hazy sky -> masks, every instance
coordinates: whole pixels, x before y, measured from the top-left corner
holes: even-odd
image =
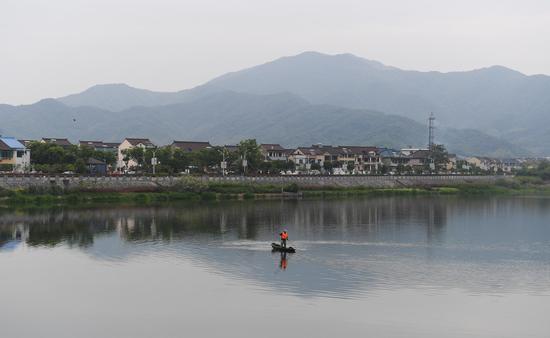
[[[331,1],[317,0],[70,0],[0,0],[0,102],[14,104],[30,103],[45,97],[57,97],[81,91],[94,84],[123,82],[136,87],[165,91],[173,91],[195,86],[223,73],[262,63],[283,56],[313,50],[332,54],[349,53],[405,69],[450,71],[466,70],[499,64],[530,74],[550,74],[550,0],[451,0],[396,0],[392,1],[346,0]]]

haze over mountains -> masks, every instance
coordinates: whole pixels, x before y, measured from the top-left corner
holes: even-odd
[[[158,142],[167,143],[174,139],[210,140],[217,144],[232,143],[244,138],[254,137],[263,142],[275,142],[290,146],[318,143],[333,144],[366,144],[397,147],[412,145],[425,146],[427,139],[426,119],[430,112],[435,112],[438,123],[436,141],[447,145],[449,150],[464,155],[509,156],[550,155],[550,77],[542,75],[530,76],[499,66],[466,72],[449,73],[406,71],[347,54],[332,56],[314,52],[307,52],[240,71],[223,75],[193,89],[169,93],[137,89],[123,84],[97,85],[81,93],[55,99],[43,100],[32,105],[18,106],[0,105],[0,132],[22,138],[55,137],[68,137],[74,140],[91,139],[120,140],[126,136],[149,137]]]

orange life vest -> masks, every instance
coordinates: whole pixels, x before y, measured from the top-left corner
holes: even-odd
[[[288,238],[288,233],[284,232],[283,231],[280,235],[281,239],[283,240],[287,240]]]

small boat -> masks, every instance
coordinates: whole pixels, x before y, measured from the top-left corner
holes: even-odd
[[[294,253],[297,251],[292,247],[284,247],[279,244],[275,243],[273,243],[271,244],[272,248],[272,251],[278,251],[283,252]]]

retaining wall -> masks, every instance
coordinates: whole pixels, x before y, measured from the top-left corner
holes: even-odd
[[[447,175],[439,175],[435,176],[288,176],[266,177],[244,177],[238,176],[216,177],[196,177],[204,182],[234,183],[245,184],[249,183],[260,184],[283,185],[294,183],[304,187],[368,187],[378,188],[450,186],[468,183],[492,183],[504,177],[500,176],[469,176]],[[21,189],[33,187],[44,188],[55,186],[68,190],[86,189],[104,191],[151,191],[163,187],[171,187],[181,179],[177,177],[134,177],[130,176],[108,177],[97,177],[77,176],[73,177],[55,176],[7,176],[0,176],[0,187],[10,189]]]

